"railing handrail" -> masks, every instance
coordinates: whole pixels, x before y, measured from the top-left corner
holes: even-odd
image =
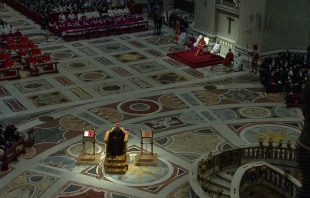
[[[284,171],[270,164],[263,162],[255,162],[251,163],[245,164],[238,168],[233,177],[231,184],[230,193],[230,197],[233,198],[239,198],[240,196],[240,185],[243,177],[246,172],[251,169],[264,166],[269,168],[278,173],[280,174],[278,175],[284,175],[285,173]],[[290,175],[288,175],[290,176],[286,179],[298,188],[302,187],[301,186],[301,183],[295,178]]]
[[[199,174],[201,174],[201,170],[199,170],[199,164],[203,163],[206,167],[204,172],[203,177],[204,178],[217,172],[225,168],[233,166],[241,166],[248,163],[243,160],[259,161],[263,160],[267,160],[270,162],[274,160],[277,161],[293,162],[293,166],[295,166],[295,160],[296,156],[295,153],[295,149],[286,147],[284,145],[280,147],[273,144],[272,148],[265,144],[261,145],[255,144],[248,144],[246,145],[240,145],[236,148],[228,150],[222,151],[214,151],[204,156],[199,158],[192,166],[190,172],[193,174],[189,174],[189,179],[191,187],[199,197],[205,197],[205,193],[202,188],[199,181]],[[211,153],[211,162],[207,160],[210,158]],[[251,152],[256,152],[253,156]],[[244,154],[249,151],[248,155]],[[286,163],[282,165],[289,165]],[[197,183],[199,185],[196,187]]]

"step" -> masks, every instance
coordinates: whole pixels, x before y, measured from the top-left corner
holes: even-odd
[[[212,197],[217,197],[217,194],[217,190],[221,187],[223,190],[223,195],[227,197],[230,197],[230,189],[223,188],[222,186],[215,185],[211,183],[212,190],[214,194],[215,195],[216,195],[216,196],[214,196]]]
[[[119,162],[105,161],[104,164],[105,167],[111,167],[109,168],[117,167],[115,168],[120,167],[127,167],[128,165],[128,163],[126,162],[120,162],[122,163]]]
[[[231,183],[233,178],[232,176],[222,172],[218,172],[220,173],[217,173],[217,177],[221,178]]]
[[[115,156],[110,156],[105,158],[105,162],[106,161],[112,162],[110,161],[114,162],[118,162],[125,163],[126,161],[126,155],[124,154],[125,155]],[[129,155],[127,155],[127,161],[129,159]]]
[[[231,182],[229,182],[226,180],[216,176],[217,177],[212,178],[211,180],[211,184],[222,188],[225,190],[226,189],[228,191],[230,191]]]
[[[105,173],[110,174],[125,174],[127,170],[127,168],[126,167],[120,168],[111,168],[105,167],[104,170]]]

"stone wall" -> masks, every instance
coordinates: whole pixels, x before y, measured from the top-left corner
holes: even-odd
[[[305,49],[308,43],[310,34],[310,0],[300,0],[296,1],[292,0],[267,0],[266,5],[266,10],[264,18],[264,31],[262,37],[263,41],[263,45],[261,46],[261,50],[266,51],[270,51],[282,49]],[[267,20],[269,15],[271,16],[268,25]]]

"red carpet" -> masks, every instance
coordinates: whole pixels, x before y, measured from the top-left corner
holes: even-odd
[[[168,56],[181,62],[193,68],[205,67],[206,66],[221,64],[222,63],[224,58],[220,57],[221,56],[214,55],[209,53],[209,54],[204,53],[202,56],[195,56],[195,52],[191,50],[186,50],[188,51],[184,51],[172,53],[167,54]]]

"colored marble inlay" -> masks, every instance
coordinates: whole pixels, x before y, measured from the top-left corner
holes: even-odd
[[[144,51],[158,58],[166,56],[166,55],[159,52],[153,49],[149,49]]]
[[[43,79],[39,79],[41,80],[35,80],[23,82],[14,84],[14,85],[19,91],[23,93],[34,92],[36,91],[49,89],[54,88],[50,83]]]
[[[174,42],[173,39],[173,37],[163,36],[161,37],[155,37],[146,39],[147,42],[152,44],[155,45],[161,45],[170,44]]]
[[[153,86],[139,78],[132,78],[128,80],[142,88],[143,89],[145,89],[153,87]]]
[[[90,82],[102,80],[106,79],[110,79],[111,77],[104,72],[105,71],[99,70],[98,71],[84,72],[85,73],[73,74],[76,76],[81,80],[85,82]]]
[[[61,62],[60,65],[66,69],[68,71],[77,71],[93,68],[97,67],[96,66],[89,62],[85,60],[84,60],[80,59],[82,60],[77,60],[65,62]]]
[[[116,40],[112,39],[101,39],[99,40],[89,41],[88,43],[92,45],[93,44],[100,44],[114,41]]]
[[[91,89],[92,88],[99,93],[104,96],[107,95],[111,95],[123,93],[132,91],[132,89],[126,85],[120,82],[106,82],[108,83],[103,83],[99,84],[91,85]]]
[[[94,98],[85,91],[81,88],[79,87],[76,88],[71,88],[70,91],[71,91],[77,96],[81,99],[84,100]]]
[[[107,123],[103,121],[102,120],[91,115],[85,112],[78,114],[79,116],[94,123],[98,125],[102,125]]]
[[[28,96],[26,97],[37,107],[44,107],[54,105],[62,104],[67,103],[72,101],[66,97],[63,93],[59,92],[51,92],[49,93],[40,94],[36,95]]]
[[[148,59],[148,58],[141,54],[137,52],[128,52],[130,53],[125,53],[113,55],[112,56],[121,62],[124,63],[139,61]]]
[[[201,104],[199,102],[195,100],[195,98],[188,93],[183,93],[185,94],[180,94],[180,96],[186,100],[189,104],[193,106],[197,106]]]
[[[85,47],[81,48],[77,48],[84,53],[89,56],[93,56],[98,55],[98,54],[89,48],[88,47]]]
[[[111,44],[100,45],[95,47],[106,53],[109,53],[118,52],[132,50],[126,46],[122,44],[116,43],[109,43]]]
[[[122,76],[131,76],[132,74],[121,67],[114,67],[110,69]]]
[[[57,50],[58,49],[67,48],[63,45],[58,45],[54,46],[42,47],[40,47],[42,51]]]
[[[14,112],[24,111],[27,110],[16,98],[11,99],[3,100],[4,103]]]
[[[76,84],[67,78],[68,77],[62,76],[58,76],[54,77],[56,80],[64,86],[69,86],[74,85]]]
[[[150,78],[161,84],[170,84],[182,82],[188,81],[189,80],[185,77],[173,72],[169,72],[167,73],[163,73],[150,76],[147,76]]]
[[[104,57],[95,57],[94,59],[102,64],[102,65],[107,66],[114,65],[114,63]]]
[[[10,96],[12,94],[6,90],[1,84],[0,87],[0,97]]]
[[[45,175],[38,173],[29,171],[25,171],[19,175],[10,182],[0,190],[0,193],[2,197],[6,197],[10,198],[17,197],[29,197],[38,198],[48,189],[56,182],[58,181],[58,178],[56,177]]]
[[[141,73],[146,73],[155,71],[159,71],[167,69],[166,67],[154,61],[150,61],[152,62],[139,63],[130,65],[128,65],[132,68]]]
[[[184,64],[174,59],[168,58],[169,59],[164,59],[162,60],[173,66],[179,68],[177,67],[181,67],[186,66]]]
[[[182,70],[197,78],[200,79],[207,77],[208,76],[206,76],[202,73],[195,69],[191,68],[187,69]]]
[[[127,42],[134,46],[138,48],[146,48],[147,46],[135,40],[131,40],[133,41],[129,41]]]

